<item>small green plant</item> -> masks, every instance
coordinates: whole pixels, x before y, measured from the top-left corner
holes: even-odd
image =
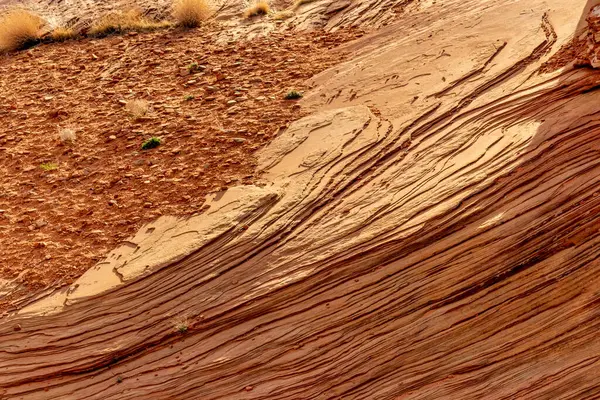
[[[187,68],[190,73],[193,73],[199,70],[199,66],[196,62],[192,62],[194,63],[189,64]]]
[[[188,326],[186,322],[181,322],[177,327],[177,331],[182,334],[187,332],[188,330]]]
[[[186,317],[179,317],[173,321],[175,331],[181,334],[182,334],[186,333],[189,329],[190,325],[190,320]]]
[[[45,171],[50,171],[55,170],[59,167],[58,166],[56,163],[49,162],[47,163],[42,163],[40,166],[41,169]]]
[[[186,95],[184,98],[185,101],[191,101],[195,99],[195,96],[193,95]]]
[[[161,143],[161,142],[160,138],[156,137],[151,137],[151,138],[145,141],[142,145],[142,150],[147,150],[152,149],[158,147]]]
[[[291,90],[285,95],[285,99],[288,100],[294,100],[299,99],[303,97],[303,94],[295,90]]]

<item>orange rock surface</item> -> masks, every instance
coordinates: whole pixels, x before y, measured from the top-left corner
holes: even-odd
[[[69,284],[142,225],[162,215],[188,215],[202,212],[205,194],[240,183],[255,183],[254,152],[278,134],[279,130],[305,113],[296,103],[284,100],[287,90],[305,90],[304,80],[340,60],[341,54],[330,54],[327,49],[346,39],[347,34],[294,35],[283,33],[230,44],[217,44],[218,33],[207,28],[185,33],[176,31],[43,46],[0,60],[0,114],[3,123],[0,129],[0,169],[4,172],[0,187],[0,227],[3,233],[0,237],[0,278],[5,281],[1,304],[10,308],[9,302],[32,290]],[[137,120],[127,111],[126,102],[142,99],[148,102],[149,111]],[[160,137],[163,143],[159,148],[143,151],[141,143],[152,137]],[[63,143],[59,132],[65,129],[73,130],[77,138]]]
[[[299,103],[306,112],[255,154],[262,185],[239,183],[207,197],[205,213],[187,218],[164,216],[149,222],[66,289],[53,291],[0,320],[0,395],[8,399],[582,399],[599,398],[600,345],[597,339],[600,241],[600,126],[598,114],[600,71],[580,64],[572,43],[588,34],[585,21],[596,1],[554,0],[340,1],[320,0],[305,4],[282,26],[300,30],[313,25],[333,30],[359,24],[370,33],[335,50],[347,57],[303,83],[307,93]],[[229,31],[240,47],[254,26],[279,31],[267,21]]]

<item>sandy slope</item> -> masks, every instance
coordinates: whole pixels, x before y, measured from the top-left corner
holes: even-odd
[[[341,33],[274,33],[248,41],[219,45],[220,30],[210,26],[189,31],[172,30],[139,35],[39,46],[28,51],[0,58],[0,169],[3,178],[0,182],[0,246],[0,312],[17,308],[27,300],[25,295],[47,287],[53,289],[70,284],[143,225],[162,215],[184,216],[202,213],[205,194],[240,184],[255,184],[256,150],[265,145],[292,121],[306,114],[296,102],[283,99],[288,90],[304,91],[306,79],[339,62],[343,55],[328,50],[351,38]],[[125,105],[132,100],[148,101],[148,113],[142,118],[132,118]],[[150,137],[161,137],[161,147],[146,151],[141,149],[142,143]],[[61,142],[59,131],[69,127],[77,133],[75,141]],[[46,171],[40,167],[51,162],[56,169]],[[196,63],[197,70],[190,72],[187,67]]]
[[[575,32],[587,5],[575,0],[423,1],[411,14],[346,47],[355,58],[314,78],[312,94],[302,103],[315,113],[297,122],[260,154],[260,165],[271,185],[239,187],[214,196],[207,217],[178,221],[167,217],[141,230],[138,235],[81,278],[68,292],[59,293],[1,322],[0,383],[5,398],[132,399],[146,398],[239,399],[513,399],[595,399],[599,394],[598,294],[600,146],[597,110],[600,73],[590,69],[566,69],[540,75],[537,71]],[[188,319],[189,331],[182,335],[176,329],[179,319]],[[373,1],[374,9],[390,3]]]

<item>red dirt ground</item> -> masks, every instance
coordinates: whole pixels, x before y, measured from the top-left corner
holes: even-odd
[[[304,115],[299,106],[282,98],[289,89],[305,90],[303,81],[340,61],[343,55],[327,50],[360,34],[356,32],[271,33],[268,37],[219,45],[214,28],[206,27],[188,32],[167,31],[43,46],[0,59],[0,170],[2,174],[0,185],[0,279],[16,279],[23,287],[0,304],[0,308],[7,308],[11,299],[41,288],[69,284],[110,250],[144,224],[162,215],[189,215],[200,212],[207,193],[235,184],[256,182],[254,152],[263,146],[291,121]],[[151,108],[147,117],[135,121],[122,104],[131,99],[147,99]],[[74,143],[63,143],[59,137],[59,128],[73,128],[77,136]],[[161,137],[163,143],[157,149],[141,151],[142,142],[153,136]],[[194,61],[200,69],[189,76],[186,67]],[[56,169],[47,171],[40,166],[49,163],[56,164]]]

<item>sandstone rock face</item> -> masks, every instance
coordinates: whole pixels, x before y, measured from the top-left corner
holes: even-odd
[[[588,61],[592,67],[596,68],[600,67],[600,5],[596,5],[590,12],[587,19],[588,25],[587,41],[588,45]]]
[[[302,105],[315,113],[295,122],[258,155],[267,185],[242,187],[213,196],[208,217],[183,220],[164,218],[139,233],[68,290],[0,322],[0,392],[3,398],[53,399],[579,399],[599,397],[600,344],[598,340],[600,267],[600,120],[598,114],[600,73],[590,68],[539,74],[539,68],[560,47],[570,41],[582,12],[580,0],[451,0],[442,2],[423,2],[413,13],[345,47],[352,59],[315,77]],[[344,4],[331,1],[332,10]]]

